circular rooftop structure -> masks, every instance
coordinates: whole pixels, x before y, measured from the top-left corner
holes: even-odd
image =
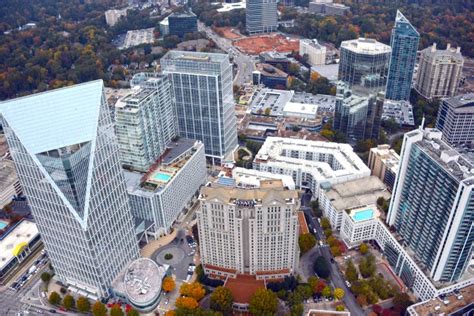
[[[162,266],[159,265],[152,260],[147,258],[140,258],[130,263],[124,275],[123,283],[125,287],[125,293],[130,303],[136,308],[143,311],[146,311],[154,309],[158,303],[158,301],[161,291],[162,285],[162,281],[166,273],[166,269]]]

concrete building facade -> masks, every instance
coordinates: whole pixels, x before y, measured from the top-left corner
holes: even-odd
[[[317,39],[310,40],[312,39],[300,39],[299,54],[302,56],[307,55],[308,59],[308,63],[312,66],[325,65],[326,61],[326,47],[318,43]]]
[[[206,273],[218,276],[235,278],[239,274],[246,274],[255,275],[257,279],[268,279],[281,278],[295,273],[298,266],[299,253],[298,240],[298,216],[299,200],[297,191],[283,189],[282,181],[277,180],[266,180],[256,189],[231,188],[223,186],[212,185],[203,187],[199,198],[202,207],[197,211],[200,245],[201,261]]]
[[[133,220],[129,205],[114,127],[104,93],[102,79],[4,102],[0,106],[0,117],[22,186],[56,275],[59,280],[70,287],[90,294],[92,298],[111,296],[110,283],[122,269],[139,255]]]
[[[278,13],[277,8],[278,0],[248,0],[246,3],[246,30],[250,35],[262,33],[266,33],[273,32],[277,31],[278,25]]]
[[[460,47],[452,48],[448,43],[446,50],[438,50],[435,42],[432,46],[425,49],[421,52],[417,78],[415,85],[415,89],[424,97],[428,99],[456,96],[461,78],[464,61]]]
[[[436,124],[436,128],[442,132],[442,139],[453,146],[464,144],[470,145],[474,143],[474,93],[470,93],[468,94],[460,95],[442,100],[438,112]]]
[[[368,166],[371,170],[371,175],[376,176],[386,184],[390,191],[392,190],[395,182],[395,178],[398,171],[399,164],[400,160],[400,156],[392,149],[390,149],[390,145],[385,144],[383,145],[379,145],[371,149],[369,153]]]

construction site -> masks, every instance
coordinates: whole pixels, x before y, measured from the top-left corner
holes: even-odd
[[[265,35],[246,37],[234,41],[233,44],[236,47],[242,52],[246,54],[253,55],[257,55],[263,52],[274,51],[285,53],[290,53],[293,51],[299,51],[299,40],[286,37],[280,34],[271,34]]]

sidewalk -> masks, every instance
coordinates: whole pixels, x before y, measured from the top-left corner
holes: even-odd
[[[164,236],[157,240],[152,240],[140,250],[142,256],[147,258],[151,258],[151,257],[155,251],[159,248],[172,242],[173,240],[176,236],[178,229],[175,229],[171,234],[167,235]]]

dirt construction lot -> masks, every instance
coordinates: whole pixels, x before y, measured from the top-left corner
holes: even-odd
[[[243,36],[239,34],[238,31],[231,27],[213,27],[214,31],[220,36],[231,40],[237,39],[242,37]]]
[[[299,51],[299,39],[289,39],[279,34],[270,35],[254,36],[248,37],[237,40],[232,44],[245,54],[256,55],[260,54],[262,52],[271,51],[284,52]]]

